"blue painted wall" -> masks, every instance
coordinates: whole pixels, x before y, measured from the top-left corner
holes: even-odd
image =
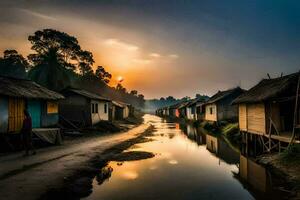
[[[8,99],[5,97],[1,97],[0,95],[0,133],[6,133],[8,129]]]
[[[56,126],[58,124],[59,118],[59,114],[57,113],[52,113],[48,114],[47,111],[47,101],[44,101],[42,106],[42,110],[41,125],[43,127],[49,127]]]
[[[41,127],[41,104],[40,100],[29,100],[27,106],[28,106],[28,110],[31,116],[32,120],[32,126],[33,128],[37,128]]]

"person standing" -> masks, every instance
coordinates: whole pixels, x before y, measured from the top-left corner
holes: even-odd
[[[30,115],[27,109],[24,110],[24,115],[25,117],[23,121],[23,125],[21,131],[23,138],[23,143],[25,150],[25,156],[28,156],[31,149],[33,155],[37,153],[36,152],[33,146],[32,141],[32,120]]]

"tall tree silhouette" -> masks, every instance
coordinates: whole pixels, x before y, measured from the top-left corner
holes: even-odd
[[[15,50],[5,50],[2,59],[0,56],[0,75],[5,76],[13,77],[18,78],[25,78],[27,77],[26,72],[29,68],[29,64],[25,58]]]
[[[108,83],[109,83],[111,78],[112,78],[112,75],[108,72],[105,70],[103,66],[98,66],[95,72],[96,77],[103,81],[103,82]]]
[[[43,30],[37,30],[34,34],[29,36],[28,39],[32,45],[31,49],[35,51],[35,53],[28,56],[28,58],[34,67],[29,73],[30,78],[39,83],[51,89],[58,91],[71,84],[72,82],[77,76],[75,73],[78,72],[83,76],[93,75],[92,66],[94,62],[92,52],[82,50],[76,38],[71,36],[66,33],[51,29],[45,29]]]

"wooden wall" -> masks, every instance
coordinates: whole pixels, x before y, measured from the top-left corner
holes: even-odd
[[[206,111],[205,114],[205,120],[210,121],[217,121],[217,108],[216,104],[209,104],[205,106]],[[212,108],[212,113],[210,112],[211,110]]]
[[[247,131],[247,108],[246,104],[240,104],[239,107],[239,126],[240,130],[245,131]]]
[[[18,98],[9,98],[8,109],[8,131],[11,132],[18,132],[21,130],[23,122],[24,117],[25,101],[24,99]]]
[[[75,95],[65,96],[66,98],[62,100],[60,100],[59,105],[59,115],[68,120],[72,122],[84,122],[84,126],[88,126],[92,124],[91,115],[91,107],[90,100],[82,96],[74,94]]]
[[[239,107],[239,122],[240,130],[245,131],[256,134],[265,134],[266,132],[266,122],[265,109],[265,105],[262,103],[258,104],[240,104]]]

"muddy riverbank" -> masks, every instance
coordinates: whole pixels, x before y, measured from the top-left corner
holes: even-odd
[[[27,157],[23,157],[21,152],[5,155],[0,157],[0,161],[1,165],[0,170],[0,185],[1,183],[0,191],[2,199],[11,200],[20,199],[27,200],[38,199],[50,189],[58,188],[63,186],[67,178],[71,176],[80,169],[86,169],[90,166],[87,165],[95,156],[100,155],[106,150],[114,146],[130,139],[135,138],[146,130],[149,126],[149,124],[143,124],[129,130],[129,131],[92,137],[79,137],[79,138],[60,146],[55,146],[39,149],[36,155]]]
[[[299,157],[295,157],[295,159],[286,161],[285,159],[284,161],[283,155],[276,153],[272,154],[268,154],[259,156],[256,160],[259,163],[265,166],[267,169],[271,171],[279,177],[281,177],[282,181],[287,185],[289,189],[286,192],[290,194],[292,199],[300,199],[300,162]]]
[[[124,152],[124,151],[137,144],[152,141],[152,139],[147,137],[152,135],[154,127],[150,126],[147,130],[133,138],[122,142],[104,151],[100,154],[95,156],[85,163],[85,167],[78,168],[74,173],[67,177],[65,177],[64,182],[61,186],[54,189],[51,189],[44,194],[40,198],[41,200],[64,199],[79,199],[88,196],[92,191],[92,184],[93,178],[97,176],[97,178],[103,181],[110,176],[112,169],[107,166],[108,161],[116,161],[120,162],[145,159],[154,157],[155,153],[142,151]]]

